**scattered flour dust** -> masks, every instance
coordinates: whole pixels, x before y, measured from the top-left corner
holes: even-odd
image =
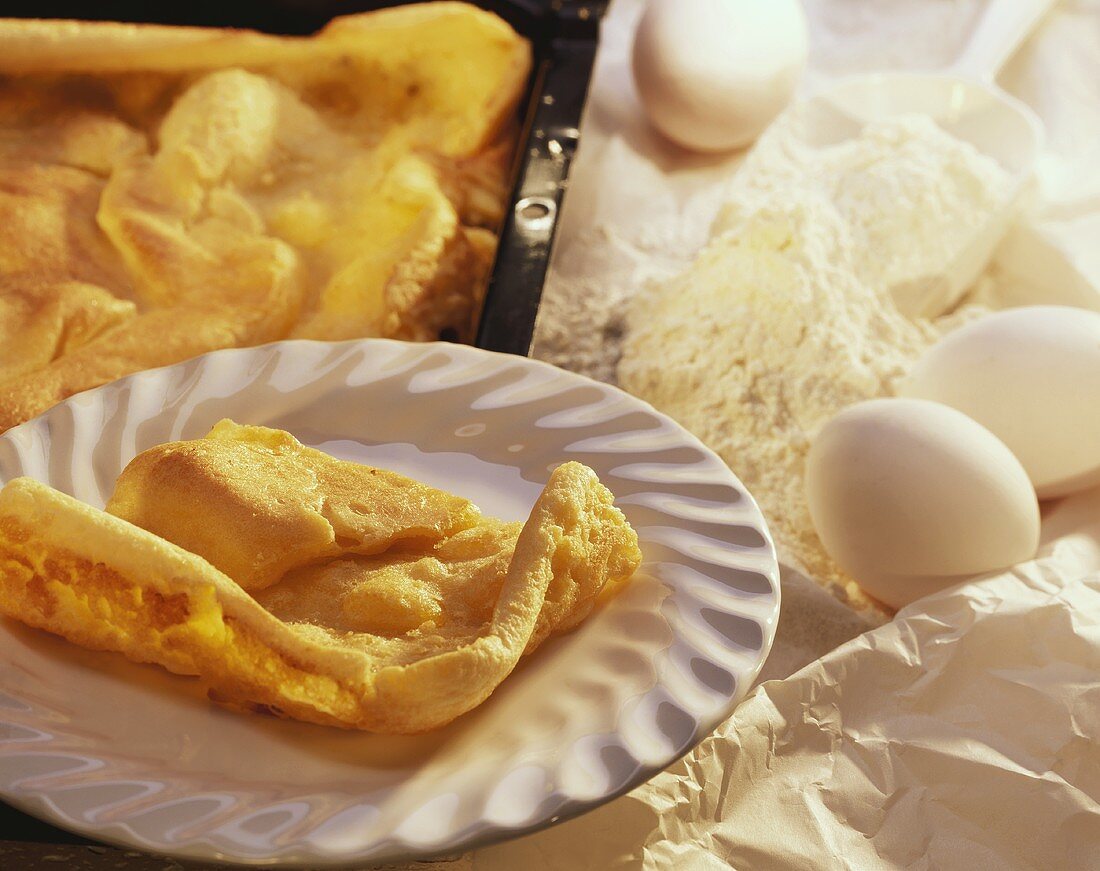
[[[1011,179],[994,161],[944,132],[925,116],[909,116],[869,125],[856,139],[817,150],[805,144],[797,116],[787,115],[767,132],[734,178],[710,240],[688,269],[639,293],[630,304],[618,373],[622,386],[674,417],[719,453],[753,493],[767,517],[782,558],[822,582],[858,608],[871,604],[828,557],[814,531],[803,492],[804,459],[816,431],[843,407],[862,400],[893,393],[895,384],[932,340],[977,311],[946,299],[930,312],[927,290],[966,241],[967,232],[1009,205]]]

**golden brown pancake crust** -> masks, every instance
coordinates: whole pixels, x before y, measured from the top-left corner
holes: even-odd
[[[0,20],[0,268],[1,284],[0,306],[0,344],[22,342],[0,366],[0,431],[37,414],[68,395],[145,368],[176,362],[206,351],[296,336],[328,340],[370,336],[433,340],[445,329],[470,337],[503,209],[514,112],[530,66],[529,46],[498,19],[463,3],[434,3],[339,18],[311,39],[272,37],[256,33],[95,23]],[[53,326],[22,336],[31,293]],[[80,341],[68,342],[64,325],[83,319],[93,326]],[[73,306],[75,284],[91,303]],[[98,307],[99,319],[71,313]]]
[[[588,615],[597,601],[631,576],[641,561],[636,536],[590,468],[569,462],[555,470],[524,525],[483,517],[467,501],[403,477],[340,461],[303,447],[285,433],[222,422],[197,455],[185,449],[196,441],[164,446],[134,460],[111,507],[157,528],[161,535],[72,499],[28,478],[14,479],[0,493],[0,612],[91,648],[118,651],[133,659],[203,678],[214,699],[235,708],[271,712],[312,722],[393,733],[414,733],[441,726],[484,701],[524,656],[552,634],[569,630]],[[211,530],[202,535],[188,514],[197,512]],[[270,482],[271,467],[281,467],[285,484]],[[181,541],[192,542],[202,556],[180,547]],[[182,499],[179,510],[156,506]],[[240,581],[214,566],[242,572]]]

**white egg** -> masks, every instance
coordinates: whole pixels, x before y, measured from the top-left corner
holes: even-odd
[[[961,410],[998,436],[1022,462],[1041,500],[1062,495],[1100,483],[1100,313],[1064,306],[1029,306],[994,313],[955,330],[929,349],[898,390],[904,395],[938,401]]]
[[[1035,494],[1021,464],[998,438],[966,415],[944,405],[923,400],[898,398],[870,400],[845,409],[825,426],[812,444],[806,466],[806,490],[812,518],[820,539],[831,556],[872,595],[895,608],[970,576],[1004,568],[1033,557],[1039,541],[1039,511]]]
[[[702,151],[721,151],[739,148],[752,142],[791,99],[807,60],[808,32],[804,14],[798,0],[650,0],[636,31],[633,52],[633,73],[644,109],[655,127],[671,140],[687,148]]]

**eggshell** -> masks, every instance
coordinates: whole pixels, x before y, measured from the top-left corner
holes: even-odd
[[[809,31],[798,0],[650,0],[636,30],[632,61],[634,77],[643,106],[654,126],[675,143],[698,151],[724,151],[751,143],[791,99],[806,63]]]
[[[927,352],[898,390],[902,395],[938,401],[961,410],[997,435],[1021,461],[1041,499],[1060,496],[1100,483],[1100,312],[1062,306],[1030,306],[993,313],[951,332]]]
[[[811,446],[806,465],[806,487],[810,513],[819,536],[830,555],[872,595],[895,608],[971,575],[1005,568],[1034,556],[1039,540],[1039,506],[1024,469],[1008,448],[985,428],[957,410],[926,400],[898,398],[866,401],[842,411],[824,427]]]

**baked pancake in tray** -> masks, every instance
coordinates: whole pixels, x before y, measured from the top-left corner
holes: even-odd
[[[0,493],[0,612],[93,649],[106,649],[202,679],[213,699],[238,710],[261,710],[311,722],[390,733],[413,734],[443,725],[483,702],[523,657],[552,635],[572,629],[634,573],[641,560],[637,536],[591,469],[572,461],[553,471],[525,524],[484,517],[471,502],[389,471],[343,461],[302,445],[286,432],[222,421],[206,438],[158,446],[139,455],[124,471],[104,512],[28,478],[15,478]]]
[[[470,338],[505,202],[515,113],[530,69],[530,46],[497,17],[462,3],[441,2],[394,8],[337,19],[312,38],[278,37],[247,31],[78,22],[0,20],[0,431],[30,418],[66,396],[145,368],[166,365],[211,350],[293,337],[332,339],[378,336],[428,341],[446,330]]]

